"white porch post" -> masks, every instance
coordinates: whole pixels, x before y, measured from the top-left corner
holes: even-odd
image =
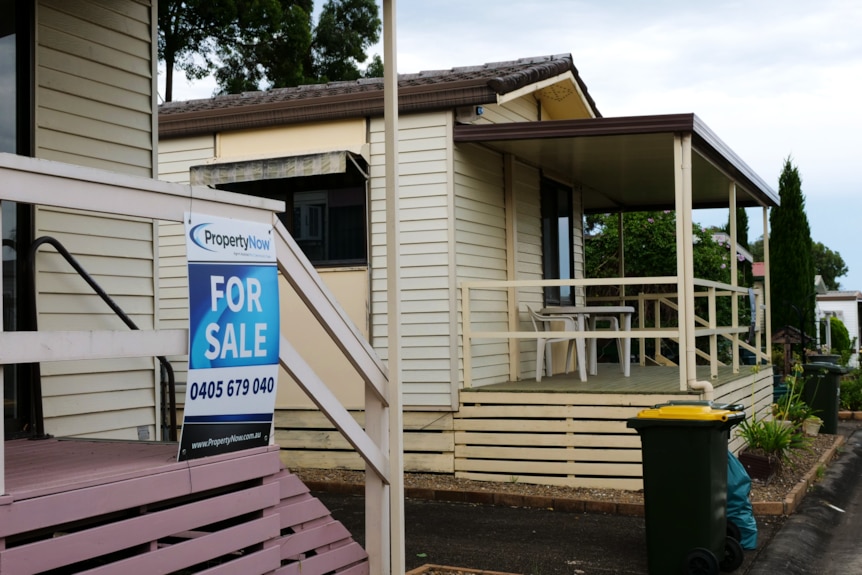
[[[370,566],[372,573],[400,574],[405,572],[405,545],[403,467],[403,436],[401,342],[400,243],[398,128],[398,82],[396,36],[396,0],[383,0],[384,50],[384,119],[385,149],[387,286],[388,409],[381,409],[381,416],[388,411],[388,441],[390,468],[390,483],[388,491],[379,479],[366,484],[366,541],[374,541],[376,548]],[[366,477],[377,477],[366,470]],[[373,551],[366,545],[370,556]],[[387,492],[389,497],[387,507],[386,496]]]
[[[729,184],[729,204],[730,208],[729,225],[729,233],[731,245],[730,274],[730,284],[734,287],[738,287],[737,228],[737,223],[736,186],[734,181]],[[733,373],[739,373],[739,335],[735,330],[732,336],[732,367]],[[737,328],[738,324],[738,315],[739,307],[738,296],[735,291],[731,298],[732,313],[731,324],[733,328]]]
[[[764,268],[764,290],[763,298],[766,303],[764,318],[765,346],[768,361],[771,363],[772,338],[771,321],[771,281],[769,238],[768,217],[768,207],[763,206],[763,246]]]
[[[5,493],[5,408],[0,415],[0,423],[4,424],[0,426],[0,497]],[[5,389],[4,374],[5,366],[0,363],[0,389]],[[0,296],[0,334],[4,330],[3,319],[3,300]],[[2,237],[2,201],[0,201],[0,237]],[[2,255],[0,255],[0,277],[3,277],[3,272]]]
[[[681,134],[674,137],[674,151],[677,248],[677,282],[679,298],[679,312],[678,317],[679,331],[680,391],[686,391],[692,383],[696,383],[696,364],[694,318],[694,292],[693,279],[694,275],[693,256],[692,205],[691,152],[691,134]]]
[[[503,157],[504,165],[504,200],[506,227],[506,260],[507,264],[506,279],[512,281],[517,279],[516,269],[517,221],[515,214],[516,206],[514,193],[514,156],[507,154]],[[518,289],[510,286],[507,290],[508,312],[508,331],[519,331],[519,314]],[[509,379],[513,381],[520,378],[520,339],[508,339],[509,361]]]

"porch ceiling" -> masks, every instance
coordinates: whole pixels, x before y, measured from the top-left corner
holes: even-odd
[[[779,202],[777,194],[693,114],[514,123],[507,124],[456,125],[453,139],[457,143],[480,143],[504,153],[509,153],[553,175],[568,179],[583,189],[584,210],[589,213],[674,209],[674,134],[692,134],[692,199],[694,208],[728,207],[729,182],[735,181],[737,186],[737,205],[742,206],[776,206]]]

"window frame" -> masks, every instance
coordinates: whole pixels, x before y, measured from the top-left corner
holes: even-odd
[[[574,188],[542,175],[540,186],[543,279],[574,279],[575,270],[574,245]],[[576,294],[573,287],[559,286],[546,286],[543,290],[544,306],[575,305]],[[565,266],[563,264],[561,229],[565,232],[567,252]]]

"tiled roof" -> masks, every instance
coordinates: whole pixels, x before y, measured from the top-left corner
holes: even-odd
[[[210,98],[165,103],[159,107],[160,137],[167,137],[276,124],[362,116],[383,115],[383,78],[357,80],[218,96]],[[399,75],[399,101],[401,111],[417,111],[486,104],[496,102],[496,97],[540,81],[571,71],[594,111],[595,106],[580,78],[569,54],[561,54],[479,65]]]

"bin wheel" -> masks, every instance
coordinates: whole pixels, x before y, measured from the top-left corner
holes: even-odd
[[[721,571],[726,572],[732,572],[741,566],[744,560],[744,551],[739,541],[729,536],[726,539],[724,551],[724,556],[719,565]]]
[[[713,552],[708,549],[702,548],[696,548],[689,552],[685,559],[684,566],[684,573],[687,575],[717,575],[719,572],[719,565],[718,560]]]
[[[727,521],[726,535],[736,540],[737,541],[741,541],[741,531],[738,525],[728,519]]]

